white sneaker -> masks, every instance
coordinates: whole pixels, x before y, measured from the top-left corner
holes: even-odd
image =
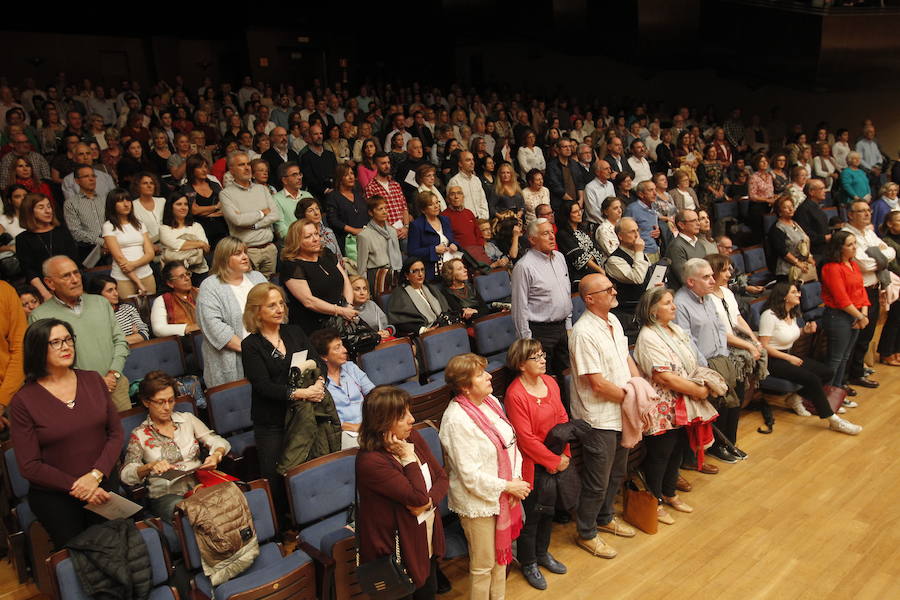
[[[845,414],[847,411],[847,409],[842,406],[840,406],[837,411],[835,411],[836,413],[841,414]]]
[[[857,425],[838,417],[837,419],[829,420],[829,427],[831,430],[850,435],[857,435],[863,430],[862,426]]]
[[[802,400],[800,396],[796,394],[792,394],[787,401],[788,406],[798,415],[802,417],[807,417],[812,416],[812,413],[807,410],[804,406]]]
[[[855,408],[859,406],[859,405],[856,401],[850,400],[845,398],[843,401],[843,407],[850,408]]]

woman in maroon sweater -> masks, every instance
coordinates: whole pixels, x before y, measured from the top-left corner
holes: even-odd
[[[104,381],[97,372],[72,369],[75,358],[74,334],[69,323],[56,319],[42,319],[31,323],[24,336],[24,366],[26,383],[13,398],[10,406],[11,434],[20,471],[30,484],[28,498],[31,509],[49,534],[56,548],[61,548],[72,538],[92,524],[102,522],[104,518],[83,508],[84,504],[102,504],[109,499],[109,491],[119,487],[113,469],[122,449],[123,435],[117,410],[111,400]]]
[[[519,448],[523,455],[522,476],[534,489],[535,469],[542,468],[552,474],[569,468],[570,452],[568,446],[560,456],[548,449],[544,442],[549,432],[558,424],[568,422],[568,416],[561,402],[560,390],[554,378],[546,374],[546,356],[539,341],[531,339],[521,339],[514,342],[507,352],[507,367],[521,374],[508,387],[504,400],[507,415],[515,430]],[[556,574],[566,574],[567,568],[548,552],[551,535],[553,514],[537,512],[539,493],[531,493],[524,500],[525,523],[517,542],[517,557],[527,581],[538,589],[546,589],[547,583],[540,570],[539,565]]]
[[[412,427],[414,421],[409,411],[409,396],[405,391],[389,386],[378,386],[369,393],[364,402],[359,436],[360,450],[356,462],[357,487],[359,499],[357,526],[361,562],[368,562],[395,552],[395,532],[399,538],[401,560],[417,588],[412,596],[415,600],[434,599],[436,587],[436,561],[444,552],[444,538],[440,512],[437,507],[448,492],[449,484],[448,477],[429,449],[427,442]]]
[[[831,385],[843,387],[846,366],[861,330],[868,326],[868,309],[870,304],[864,285],[860,267],[854,259],[856,251],[856,237],[845,230],[834,233],[828,244],[822,270],[822,296],[826,309],[823,322],[828,341],[828,365],[834,373]],[[845,385],[849,395],[855,395],[855,391]]]

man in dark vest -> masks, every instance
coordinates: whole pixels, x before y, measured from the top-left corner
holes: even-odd
[[[684,284],[683,273],[685,263],[692,258],[705,258],[707,252],[699,242],[698,237],[700,226],[697,212],[690,210],[679,210],[675,218],[675,222],[679,232],[669,245],[666,251],[666,256],[671,262],[668,281],[669,287],[676,290]]]
[[[645,282],[650,265],[649,261],[644,251],[645,244],[640,235],[637,222],[629,217],[622,217],[615,226],[615,231],[620,243],[619,247],[611,254],[605,265],[607,277],[615,284],[618,295],[619,305],[612,310],[622,323],[630,323],[639,300],[645,288]]]

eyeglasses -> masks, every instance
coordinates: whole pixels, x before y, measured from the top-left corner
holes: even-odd
[[[527,360],[531,360],[536,362],[540,362],[542,360],[546,360],[546,356],[547,356],[545,352],[541,352],[531,356],[529,356]]]
[[[158,407],[169,406],[173,406],[177,403],[175,397],[167,400],[147,400],[146,402],[153,405]]]
[[[591,292],[589,292],[584,295],[588,296],[599,293],[604,293],[616,290],[614,285],[610,285],[609,287],[600,290],[596,290]]]
[[[68,336],[64,338],[49,340],[48,343],[53,350],[61,350],[64,345],[71,348],[74,348],[75,340],[75,336]]]
[[[191,276],[188,272],[186,272],[179,275],[174,275],[170,276],[169,280],[189,280]]]

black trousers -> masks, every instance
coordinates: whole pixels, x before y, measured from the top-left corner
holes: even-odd
[[[522,566],[536,562],[538,556],[546,556],[551,538],[553,513],[549,512],[542,513],[537,511],[539,493],[532,491],[523,502],[523,508],[525,521],[517,542],[517,559]]]
[[[28,502],[35,516],[48,533],[54,546],[58,550],[64,548],[69,541],[89,527],[93,525],[105,522],[106,518],[84,508],[85,502],[75,498],[64,491],[48,490],[31,486],[28,495]],[[119,486],[117,475],[112,481],[104,479],[100,487],[110,492],[115,491]]]
[[[645,436],[643,440],[647,450],[643,463],[643,469],[648,489],[661,501],[663,496],[674,497],[677,492],[676,488],[682,456],[679,450],[682,433],[679,428],[657,435]]]
[[[432,558],[431,565],[431,572],[423,585],[415,590],[411,595],[407,596],[407,600],[435,600],[437,588],[436,577],[436,559]]]
[[[540,342],[547,357],[546,365],[548,374],[561,377],[564,370],[568,369],[570,365],[568,346],[568,336],[564,321],[552,323],[545,323],[530,321],[529,326],[532,334],[532,338]]]
[[[834,372],[827,366],[811,358],[804,358],[802,366],[796,366],[783,359],[769,356],[768,367],[771,375],[794,382],[802,386],[799,392],[800,396],[812,402],[816,409],[818,416],[823,419],[830,417],[834,414],[828,402],[823,386],[830,383]]]
[[[261,475],[268,480],[276,509],[276,513],[280,518],[289,512],[283,480],[276,470],[276,465],[280,457],[284,444],[284,426],[255,425],[254,432],[256,447]]]
[[[877,323],[880,313],[880,306],[879,287],[877,284],[866,288],[866,292],[870,303],[868,314],[869,322],[867,326],[863,329],[860,332],[847,365],[847,378],[859,378],[865,376],[864,367],[864,359],[874,335]]]
[[[900,353],[900,300],[891,303],[886,323],[882,330],[881,336],[877,348],[879,355],[883,359],[893,354]]]

